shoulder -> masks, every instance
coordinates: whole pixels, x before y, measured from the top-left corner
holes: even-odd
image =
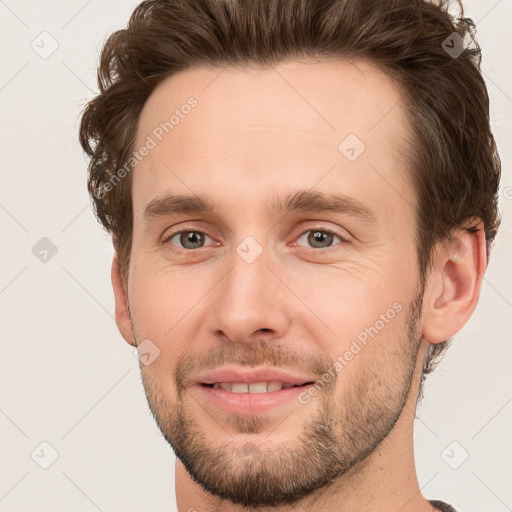
[[[451,505],[447,504],[444,502],[436,500],[429,500],[430,504],[431,504],[442,512],[457,512]]]

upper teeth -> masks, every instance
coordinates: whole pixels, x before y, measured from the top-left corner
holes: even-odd
[[[278,381],[271,381],[267,382],[263,382],[247,384],[245,383],[214,383],[212,388],[219,388],[236,393],[263,393],[277,391],[281,390],[283,388],[287,389],[292,387],[295,385],[290,383],[285,383]]]

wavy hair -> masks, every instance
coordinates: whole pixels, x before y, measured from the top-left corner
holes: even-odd
[[[404,101],[412,129],[412,144],[407,156],[411,178],[417,197],[416,243],[420,273],[423,283],[432,265],[433,248],[456,226],[475,231],[475,218],[483,221],[488,252],[499,226],[498,195],[501,167],[490,125],[488,93],[480,71],[481,51],[475,37],[475,26],[464,14],[461,2],[457,3],[458,15],[451,14],[449,2],[417,0],[145,0],[135,8],[126,27],[111,34],[103,45],[98,72],[99,94],[86,105],[80,123],[80,143],[89,158],[88,185],[95,215],[112,237],[117,250],[124,287],[127,291],[133,225],[131,192],[133,173],[129,173],[113,187],[107,185],[133,154],[139,114],[157,84],[178,71],[197,66],[230,66],[271,65],[292,57],[310,57],[332,59],[364,59],[375,64],[399,85],[404,95]],[[429,347],[422,378],[433,370],[452,339]],[[463,43],[462,53],[449,50]]]

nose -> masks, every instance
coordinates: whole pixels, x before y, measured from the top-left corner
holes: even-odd
[[[216,288],[216,293],[212,298],[214,302],[209,321],[209,328],[213,335],[225,341],[240,343],[252,343],[265,339],[269,340],[283,337],[289,329],[291,316],[290,309],[293,305],[290,292],[283,283],[286,279],[272,261],[265,251],[253,261],[247,260],[234,251],[230,260],[231,268]]]

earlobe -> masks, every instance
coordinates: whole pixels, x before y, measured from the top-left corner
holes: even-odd
[[[111,278],[115,299],[115,314],[116,324],[122,336],[129,344],[134,346],[136,345],[130,317],[130,313],[126,296],[121,276],[119,263],[117,257],[117,252],[114,252],[112,263]]]
[[[423,337],[432,343],[439,343],[455,335],[467,322],[476,308],[480,294],[483,277],[487,264],[487,250],[482,221],[477,225],[478,231],[472,232],[462,229],[452,231],[452,237],[439,246],[434,268],[429,278],[425,295],[424,310]]]

